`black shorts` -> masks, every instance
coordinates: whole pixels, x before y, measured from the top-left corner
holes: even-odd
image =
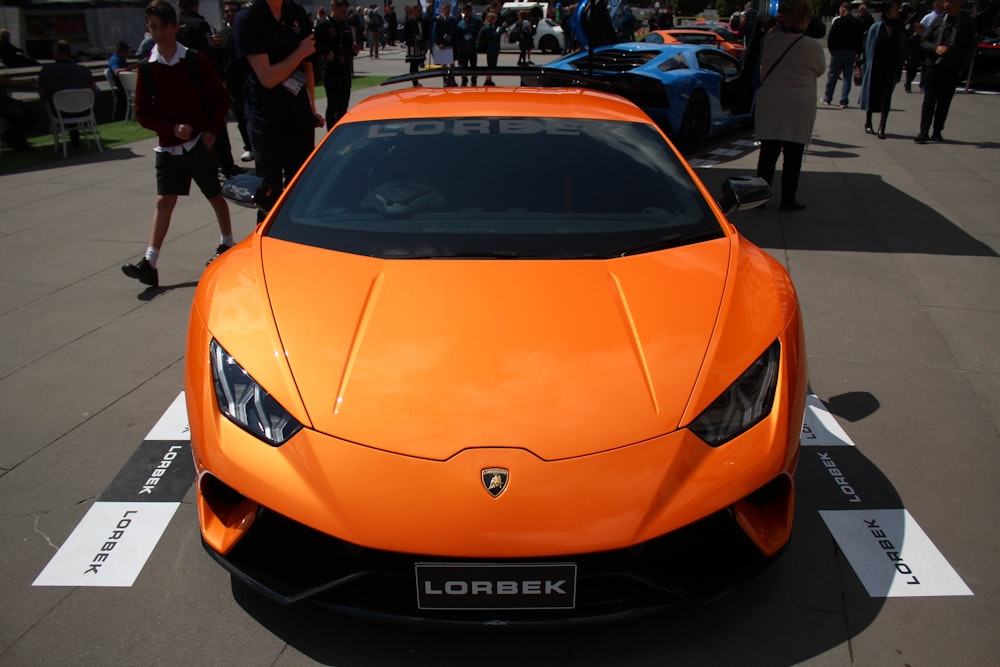
[[[220,194],[221,188],[218,180],[217,163],[214,151],[210,150],[199,140],[191,150],[178,156],[165,152],[157,152],[155,161],[157,189],[157,195],[181,195],[185,196],[189,194],[191,181],[193,179],[206,198],[210,199]]]

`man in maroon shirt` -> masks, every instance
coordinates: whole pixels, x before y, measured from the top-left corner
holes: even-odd
[[[205,55],[188,49],[176,41],[178,25],[176,12],[166,0],[153,0],[145,10],[147,26],[155,44],[147,62],[140,63],[136,89],[136,117],[141,125],[156,132],[159,142],[156,151],[157,195],[149,244],[143,259],[136,263],[123,265],[122,270],[127,276],[154,287],[158,285],[157,260],[179,195],[188,195],[192,178],[196,183],[215,211],[220,231],[220,243],[209,263],[234,244],[228,206],[221,194],[213,148],[218,133],[225,131],[225,116],[228,109],[229,96],[213,65]]]

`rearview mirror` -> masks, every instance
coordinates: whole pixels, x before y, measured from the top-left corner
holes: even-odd
[[[223,182],[221,189],[221,194],[228,200],[233,202],[238,205],[250,208],[256,208],[256,194],[262,181],[261,177],[251,174],[239,174]]]
[[[728,214],[735,211],[752,209],[764,204],[771,198],[772,194],[770,187],[765,179],[758,177],[743,176],[745,177],[729,177],[722,186],[722,194],[718,202],[724,213]]]

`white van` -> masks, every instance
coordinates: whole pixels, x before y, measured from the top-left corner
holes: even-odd
[[[507,2],[502,4],[500,21],[510,11],[520,12],[527,11],[533,16],[541,16],[535,27],[534,42],[534,49],[546,53],[562,53],[565,42],[564,34],[560,25],[551,19],[547,18],[549,2]],[[517,51],[520,46],[516,43],[511,43],[506,32],[501,38],[501,51]]]

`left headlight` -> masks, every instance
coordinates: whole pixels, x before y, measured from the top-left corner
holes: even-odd
[[[780,364],[780,343],[776,340],[750,367],[692,422],[689,428],[710,446],[717,447],[747,430],[767,416],[773,405]]]
[[[226,350],[213,339],[210,344],[210,354],[213,380],[218,406],[223,415],[248,432],[275,448],[283,444],[302,428],[301,424],[276,401],[244,370]]]

